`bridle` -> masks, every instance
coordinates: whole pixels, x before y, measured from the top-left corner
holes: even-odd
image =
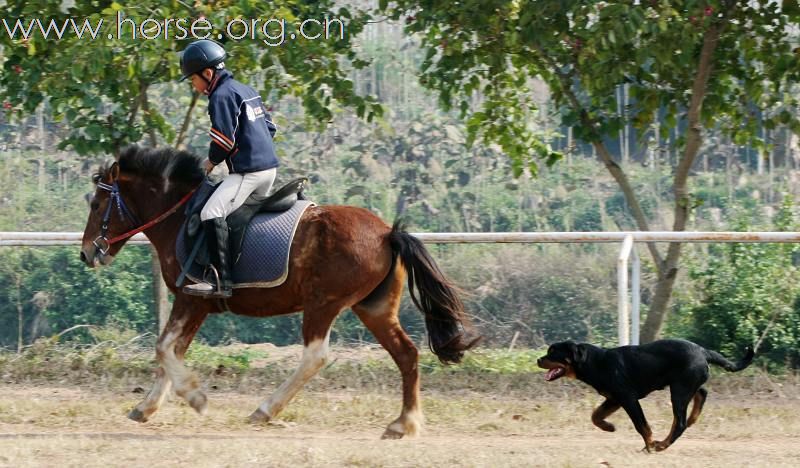
[[[110,199],[103,216],[101,227],[100,234],[92,243],[98,250],[101,255],[106,255],[111,246],[115,243],[128,238],[151,227],[156,224],[162,221],[175,212],[181,206],[188,201],[190,197],[194,194],[196,188],[187,193],[178,203],[162,214],[146,223],[141,224],[138,219],[131,211],[125,203],[121,195],[118,183],[115,179],[111,185],[101,182],[97,182],[97,187],[110,193]],[[138,226],[120,235],[116,236],[111,239],[107,239],[108,227],[112,211],[115,204],[121,219],[129,221],[129,225]]]

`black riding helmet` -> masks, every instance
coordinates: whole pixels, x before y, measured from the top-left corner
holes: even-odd
[[[227,55],[226,51],[221,45],[214,41],[205,39],[193,42],[186,47],[181,54],[180,59],[180,65],[183,76],[180,81],[182,81],[194,74],[202,71],[207,68],[215,68],[224,61]]]

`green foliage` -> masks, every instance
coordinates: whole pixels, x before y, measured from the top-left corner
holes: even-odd
[[[681,125],[692,98],[702,99],[701,123],[704,128],[721,128],[739,144],[764,145],[758,130],[761,122],[799,128],[796,113],[797,99],[788,86],[796,81],[800,68],[792,36],[786,34],[797,15],[768,0],[741,3],[729,0],[641,1],[586,2],[555,0],[505,0],[486,3],[402,0],[383,8],[394,19],[405,20],[407,32],[419,35],[427,56],[421,67],[421,83],[438,93],[444,106],[461,108],[471,137],[481,133],[487,140],[498,142],[513,160],[516,168],[536,165],[530,154],[538,154],[551,163],[555,158],[531,133],[532,91],[535,79],[546,83],[564,126],[574,127],[576,136],[585,141],[600,141],[606,137],[615,137],[627,122],[644,133],[659,116],[662,137]],[[707,37],[719,36],[710,61],[714,76],[704,89],[693,89],[700,69],[699,54]],[[620,115],[619,86],[629,87],[630,106]],[[483,98],[481,108],[473,109],[472,100],[477,94]]]
[[[696,261],[692,264],[690,276],[701,287],[701,298],[683,303],[671,328],[674,333],[687,336],[708,348],[718,350],[732,358],[741,355],[745,347],[759,344],[758,355],[771,364],[796,368],[800,363],[800,273],[794,260],[800,250],[794,244],[720,244],[709,246],[707,263]],[[787,199],[776,219],[776,230],[797,230],[797,223],[793,220],[791,199]],[[753,229],[747,221],[740,221],[736,227],[743,231]]]
[[[480,373],[494,375],[535,374],[543,371],[537,364],[537,360],[547,352],[543,349],[533,349],[514,351],[509,351],[498,349],[481,349],[466,355],[463,361],[457,366],[441,366],[433,355],[425,353],[420,360],[420,368],[427,373]]]
[[[268,342],[280,346],[299,343],[301,339],[301,316],[297,314],[286,316],[263,318],[259,318],[240,316],[229,313],[215,314],[208,317],[198,333],[198,337],[202,342],[212,345],[225,344],[233,342],[250,343],[257,343]]]
[[[149,91],[155,85],[174,82],[179,77],[178,54],[193,38],[176,39],[173,35],[184,36],[177,28],[156,38],[144,38],[139,27],[136,39],[129,23],[117,25],[118,14],[140,26],[147,19],[161,20],[170,19],[190,22],[204,17],[217,28],[213,33],[221,33],[226,23],[234,18],[273,18],[286,20],[285,41],[280,47],[268,47],[261,39],[222,40],[231,57],[227,66],[245,78],[253,77],[258,69],[262,81],[261,90],[276,98],[288,95],[300,97],[308,117],[318,122],[328,122],[332,117],[332,106],[337,103],[356,108],[358,116],[370,119],[383,113],[373,98],[357,95],[347,76],[350,68],[364,66],[367,62],[359,61],[350,43],[362,30],[368,18],[364,11],[335,6],[333,1],[309,2],[295,0],[267,3],[251,0],[235,2],[221,1],[198,3],[151,0],[123,6],[115,2],[78,2],[64,11],[61,0],[5,1],[4,16],[12,25],[18,18],[25,26],[38,17],[47,24],[51,18],[59,25],[71,17],[95,24],[102,20],[104,25],[97,37],[78,37],[68,29],[61,39],[43,37],[35,31],[29,39],[0,35],[3,52],[0,97],[20,116],[31,114],[43,101],[48,101],[54,116],[70,123],[68,135],[60,142],[60,147],[73,149],[80,154],[113,154],[123,145],[141,140],[144,135],[160,136],[167,142],[174,142],[182,118],[169,121]],[[337,17],[345,24],[345,35],[314,40],[289,40],[301,20],[321,20]]]
[[[194,343],[187,352],[186,357],[187,363],[195,369],[203,373],[224,368],[228,371],[231,371],[239,373],[248,371],[251,367],[252,362],[256,359],[262,359],[267,357],[267,353],[257,350],[244,348],[231,352],[224,352],[219,349],[215,348],[199,343]]]
[[[0,331],[0,346],[11,346],[17,342],[16,329],[17,305],[21,306],[25,320],[25,343],[39,336],[53,334],[78,324],[109,325],[134,330],[140,333],[155,330],[154,308],[151,299],[152,287],[148,248],[127,247],[117,258],[112,266],[101,271],[88,269],[79,261],[77,249],[71,248],[30,248],[14,250],[6,248],[0,249],[0,279],[5,284],[15,284],[18,280],[21,288],[4,288],[0,293],[0,309],[7,312],[0,315],[5,325]],[[75,339],[90,340],[87,330],[78,330],[72,333]]]

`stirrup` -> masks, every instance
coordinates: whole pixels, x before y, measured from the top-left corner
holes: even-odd
[[[216,287],[212,284],[204,279],[202,282],[185,286],[182,290],[185,294],[199,296],[209,298],[228,298],[232,296],[232,291],[230,287],[226,288],[221,285],[218,272],[214,265],[209,265],[209,267],[214,274]]]

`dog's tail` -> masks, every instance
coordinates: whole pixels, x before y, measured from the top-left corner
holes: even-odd
[[[745,355],[739,362],[734,363],[726,358],[716,351],[704,349],[706,357],[708,363],[723,367],[726,370],[732,372],[737,372],[742,370],[749,366],[753,359],[755,354],[752,347],[747,347],[745,351]]]

